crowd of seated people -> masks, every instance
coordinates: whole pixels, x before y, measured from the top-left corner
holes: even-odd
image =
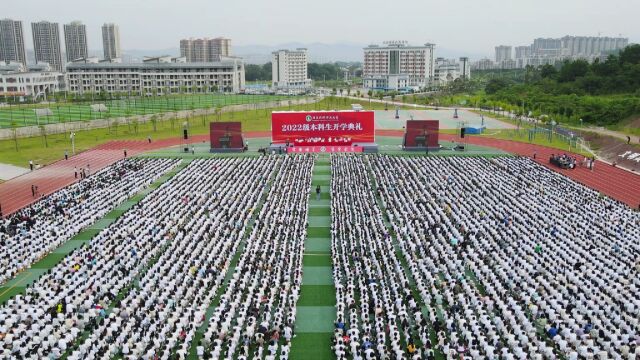
[[[128,339],[135,339],[129,357],[147,353],[149,345],[157,349],[167,349],[186,332],[191,332],[199,320],[193,315],[206,307],[210,288],[224,276],[225,263],[234,245],[233,238],[258,200],[260,191],[264,186],[264,176],[274,170],[275,161],[252,159],[196,160],[148,195],[85,245],[69,254],[28,288],[25,295],[16,295],[0,308],[0,336],[2,340],[2,358],[22,358],[27,359],[58,358],[66,353],[72,358],[104,358],[127,350]],[[94,334],[77,349],[72,348],[83,330]],[[189,264],[185,274],[184,261]],[[125,340],[120,333],[131,336]],[[205,240],[220,235],[214,241]],[[190,256],[203,256],[195,260]]]
[[[256,217],[255,224],[247,239],[229,283],[210,319],[208,328],[198,348],[199,358],[254,359],[288,359],[296,316],[296,304],[299,297],[302,278],[302,260],[307,229],[308,200],[311,192],[311,178],[315,156],[307,154],[285,157],[277,172],[264,203]]]
[[[336,315],[331,350],[337,359],[434,359],[439,352],[447,359],[640,359],[640,214],[526,158],[422,157],[339,154],[331,155],[331,251],[336,297]],[[302,278],[302,265],[314,155],[300,155],[196,160],[148,195],[90,241],[63,258],[25,290],[0,306],[0,358],[33,359],[109,359],[185,359],[194,347],[199,358],[288,360]],[[61,208],[65,214],[101,194],[113,207],[176,165],[174,160],[126,160],[145,165],[120,169],[88,188],[110,189],[110,194],[85,189],[57,198],[76,205]],[[3,224],[27,233],[43,221],[29,222],[22,218],[19,227],[12,218]],[[57,212],[41,203],[33,217]],[[196,331],[206,325],[202,339],[195,344]],[[216,305],[209,319],[205,316],[208,307]]]
[[[419,325],[424,322],[419,302],[412,293],[410,280],[404,270],[384,223],[383,215],[377,203],[370,179],[365,157],[354,155],[332,155],[331,204],[332,223],[331,227],[333,274],[336,291],[336,316],[332,349],[337,359],[419,359]]]
[[[573,169],[575,168],[577,163],[577,159],[573,156],[572,156],[565,154],[552,154],[550,157],[550,163],[564,169]]]
[[[0,220],[0,285],[12,278],[19,272],[27,268],[78,233],[84,228],[92,224],[137,192],[177,165],[176,160],[127,159],[118,162],[74,184],[40,199],[35,203],[5,218]]]
[[[429,330],[436,333],[438,342],[423,350],[440,351],[448,358],[499,359],[640,359],[640,214],[613,200],[599,197],[597,193],[524,158],[419,158],[371,156],[372,168],[398,242],[407,261],[430,318]]]
[[[153,219],[156,227],[170,219],[174,223],[169,229],[170,235],[162,251],[149,269],[140,277],[137,285],[122,300],[117,302],[107,317],[72,355],[81,358],[109,359],[115,356],[122,356],[126,358],[167,359],[171,357],[186,358],[197,329],[203,323],[205,313],[225,278],[233,255],[237,249],[246,227],[265,187],[268,176],[274,171],[278,161],[272,159],[254,159],[199,160],[194,162],[184,171],[178,174],[175,183],[165,189],[166,197],[180,200],[164,205],[158,212],[164,214]]]

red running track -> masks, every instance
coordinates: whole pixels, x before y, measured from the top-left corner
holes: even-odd
[[[123,158],[125,148],[129,157],[148,151],[184,144],[183,140],[179,138],[154,141],[114,141],[103,144],[65,160],[61,160],[42,168],[0,184],[0,203],[4,215],[10,214],[36,201],[31,192],[31,185],[38,186],[40,194],[47,195],[75,182],[74,167],[80,168],[90,166],[91,174]],[[497,148],[517,155],[532,157],[533,153],[537,153],[537,162],[574,180],[637,209],[640,203],[640,176],[598,161],[593,172],[585,168],[577,168],[573,170],[566,170],[550,165],[548,159],[553,152],[558,154],[559,150],[537,145],[506,140],[469,136],[466,141],[471,144]],[[377,130],[375,134],[383,136],[403,136],[403,130]],[[250,132],[244,134],[246,138],[269,137],[270,131]],[[189,138],[189,144],[208,141],[208,135],[199,135]],[[449,134],[440,134],[441,139],[449,141],[457,141],[459,137]]]
[[[149,142],[145,141],[114,141],[102,144],[92,149],[80,153],[65,160],[60,160],[49,165],[10,180],[0,185],[0,204],[3,216],[8,215],[36,201],[39,196],[45,196],[77,181],[74,175],[75,168],[90,167],[90,172],[94,173],[124,158],[124,150],[127,149],[127,156],[133,156],[144,152],[185,144],[181,138],[172,138]],[[195,135],[188,140],[189,145],[209,140],[209,135]],[[247,132],[244,137],[270,137],[270,132]],[[33,198],[31,188],[32,184],[38,187],[38,195]]]

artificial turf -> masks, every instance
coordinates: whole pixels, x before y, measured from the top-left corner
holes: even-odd
[[[30,105],[10,105],[0,109],[0,128],[7,128],[18,126],[40,125],[73,121],[86,121],[138,115],[143,115],[195,109],[218,108],[231,105],[260,103],[264,102],[293,99],[293,96],[273,95],[242,95],[220,94],[207,94],[191,95],[190,94],[155,97],[137,97],[122,99],[102,99],[97,97],[93,100],[89,99],[82,102],[64,102],[45,105],[40,104]],[[49,109],[52,113],[47,116],[37,116],[35,109]],[[92,111],[91,104],[104,104],[107,111]]]

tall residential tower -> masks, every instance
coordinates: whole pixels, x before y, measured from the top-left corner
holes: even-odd
[[[62,72],[63,66],[60,43],[59,28],[58,23],[56,23],[45,21],[39,21],[41,22],[31,23],[35,56],[36,63],[48,63],[54,71]]]
[[[115,24],[111,23],[105,23],[102,27],[102,32],[103,46],[104,56],[105,60],[112,60],[116,59],[121,58],[122,54],[121,54],[119,26]]]
[[[64,25],[64,31],[66,55],[67,62],[71,62],[78,59],[88,57],[88,51],[86,30],[86,26],[79,21],[75,21]]]
[[[17,21],[10,19],[0,19],[0,61],[12,61],[21,63],[26,66],[26,59],[24,41],[24,34],[21,20]]]
[[[207,38],[191,39],[182,39],[180,42],[180,46],[181,56],[186,58],[186,62],[211,62],[220,61],[224,57],[229,57],[232,55],[231,44],[231,39],[219,37],[213,39]]]

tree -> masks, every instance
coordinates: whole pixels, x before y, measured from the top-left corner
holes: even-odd
[[[634,44],[627,47],[620,52],[619,56],[619,60],[621,64],[640,64],[640,44]]]
[[[116,136],[117,136],[117,134],[119,122],[117,118],[114,118],[111,124]]]
[[[540,76],[541,78],[545,79],[549,79],[553,78],[557,75],[557,71],[555,67],[553,65],[547,64],[539,68]]]
[[[139,122],[137,118],[136,118],[132,120],[135,134],[137,135],[138,133],[139,126]],[[154,132],[155,130],[155,124],[154,126]],[[153,120],[153,115],[152,118]]]
[[[267,81],[271,80],[272,72],[272,62],[267,63],[262,65],[248,64],[245,67],[245,77],[246,81]]]
[[[498,78],[494,79],[489,80],[489,81],[485,87],[485,92],[488,94],[494,94],[501,90],[505,89],[509,86],[509,82],[505,79]]]
[[[589,63],[584,60],[578,60],[574,61],[566,61],[561,68],[558,75],[558,82],[573,82],[578,78],[586,75],[589,69]]]
[[[157,132],[157,120],[158,122],[157,115],[155,114],[151,116],[150,121],[152,125],[153,131],[153,132]],[[136,132],[137,134],[137,129]],[[137,121],[136,122],[137,124]]]
[[[17,132],[18,125],[16,121],[12,121],[11,124],[13,136],[14,143],[16,152],[19,151],[18,145],[18,141]]]

